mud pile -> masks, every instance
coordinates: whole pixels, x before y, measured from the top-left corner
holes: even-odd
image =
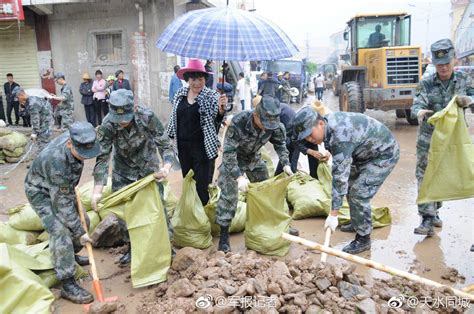
[[[453,298],[450,289],[436,289],[399,279],[381,280],[375,279],[370,286],[363,277],[355,273],[355,266],[347,263],[339,264],[322,264],[307,255],[297,259],[284,261],[262,257],[251,251],[245,254],[216,252],[211,254],[192,248],[184,248],[177,252],[172,264],[167,281],[156,286],[153,295],[142,298],[142,304],[135,309],[141,313],[162,313],[166,312],[181,313],[201,312],[232,313],[244,312],[249,313],[322,313],[326,311],[337,313],[359,312],[364,313],[380,313],[414,311],[408,304],[393,304],[390,308],[387,301],[400,295],[429,298]],[[431,308],[435,312],[462,312],[461,308],[454,304],[439,309]]]

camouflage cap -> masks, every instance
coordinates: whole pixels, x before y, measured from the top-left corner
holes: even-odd
[[[318,113],[314,111],[310,106],[306,106],[299,110],[296,114],[293,121],[293,134],[296,140],[300,141],[304,139],[311,134],[313,126],[314,126],[316,121],[318,117]]]
[[[120,89],[111,93],[109,100],[109,116],[110,120],[114,123],[127,122],[131,121],[134,115],[134,109],[133,94],[130,90]]]
[[[453,44],[451,40],[449,39],[442,39],[437,41],[431,45],[432,59],[432,63],[436,65],[439,64],[447,64],[451,62],[451,61],[454,57],[455,53]]]
[[[11,93],[15,101],[18,101],[18,95],[23,92],[25,92],[25,90],[19,86],[16,86],[12,91]]]
[[[55,72],[54,78],[55,80],[60,79],[60,78],[65,79],[65,74],[62,72],[57,72],[56,74]]]
[[[262,100],[256,109],[259,114],[261,122],[266,129],[270,130],[277,129],[280,124],[280,112],[281,114],[280,102],[276,98],[269,96],[263,96]]]
[[[75,149],[78,154],[82,157],[86,159],[94,158],[98,156],[100,152],[100,147],[98,142],[96,139],[96,132],[94,127],[90,123],[86,122],[76,122],[71,125],[69,130],[70,138]]]

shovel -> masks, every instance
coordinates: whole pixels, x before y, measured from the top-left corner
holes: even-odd
[[[92,276],[93,280],[93,285],[96,296],[98,301],[102,303],[107,302],[113,302],[118,300],[118,296],[107,297],[109,298],[104,298],[103,294],[103,290],[99,279],[96,265],[94,257],[91,243],[86,243],[86,247],[91,267]],[[85,231],[88,232],[88,230],[85,218],[81,200],[79,188],[76,187],[75,189],[78,208],[81,223]],[[84,305],[87,311],[90,308],[91,304]]]
[[[331,228],[328,227],[326,230],[324,245],[325,247],[329,247],[330,242],[331,234],[332,233]],[[321,255],[321,262],[326,262],[327,257],[327,253],[323,252]]]

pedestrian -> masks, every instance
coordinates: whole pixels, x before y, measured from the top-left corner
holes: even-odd
[[[260,87],[258,94],[262,96],[270,96],[276,98],[276,92],[279,88],[281,84],[280,83],[276,78],[273,78],[273,73],[268,71],[267,76],[267,80],[263,81]]]
[[[324,78],[320,72],[314,80],[315,89],[317,97],[317,100],[322,101],[323,97],[324,87]]]
[[[32,131],[30,138],[37,146],[35,152],[36,155],[41,152],[51,139],[53,124],[53,114],[51,105],[47,99],[41,97],[28,95],[24,89],[20,87],[16,87],[13,92],[15,97],[17,98],[20,104],[26,107],[29,113],[31,122]]]
[[[23,103],[19,102],[19,115],[22,119],[23,121],[23,127],[31,127],[30,115],[29,111],[29,107],[27,103]],[[14,100],[18,102],[18,98],[14,96]],[[16,88],[11,92],[14,94],[16,94],[14,92]]]
[[[106,100],[107,102],[110,97],[110,93],[111,94],[113,90],[113,86],[116,78],[112,75],[109,75],[107,78],[106,98]]]
[[[329,113],[323,117],[312,108],[308,106],[301,109],[296,115],[294,121],[294,133],[297,140],[306,140],[314,144],[324,144],[333,157],[332,168],[332,209],[326,220],[324,228],[329,228],[334,232],[338,224],[338,215],[343,203],[343,197],[346,196],[350,209],[351,222],[350,228],[357,233],[355,239],[342,249],[345,253],[358,254],[371,248],[370,235],[372,230],[371,209],[370,202],[382,184],[398,162],[399,156],[399,146],[396,140],[388,128],[380,122],[363,114],[342,112]],[[320,156],[320,161],[328,161],[331,155],[326,152]]]
[[[214,63],[213,62],[212,60],[207,60],[205,65],[205,69],[207,73],[209,73],[208,77],[207,77],[205,86],[210,89],[213,89],[214,87],[214,71],[212,67]]]
[[[12,92],[14,88],[19,86],[19,84],[14,81],[13,73],[9,73],[6,75],[7,81],[4,85],[4,91],[7,104],[7,115],[8,123],[9,125],[13,125],[13,124],[11,116],[12,111],[14,111],[15,119],[15,125],[19,125],[19,105],[18,101],[15,101]]]
[[[277,75],[277,78],[276,78],[280,84],[278,88],[275,92],[275,96],[280,102],[281,104],[281,92],[283,76],[284,72],[279,71]]]
[[[419,124],[417,139],[417,149],[416,176],[419,189],[422,183],[427,164],[431,138],[435,127],[427,123],[427,118],[434,113],[440,111],[445,108],[453,97],[457,95],[457,104],[461,107],[466,108],[469,104],[473,102],[474,88],[473,81],[469,75],[461,71],[454,70],[455,58],[455,50],[453,44],[450,39],[442,39],[431,44],[432,62],[436,68],[436,73],[430,75],[422,80],[416,90],[411,112],[412,118],[418,118]],[[442,227],[442,221],[439,216],[439,210],[442,206],[441,202],[418,204],[418,212],[421,217],[421,222],[420,226],[414,229],[414,233],[424,235],[430,236],[434,235],[434,227]]]
[[[91,303],[94,299],[91,293],[79,286],[75,280],[76,268],[76,261],[80,266],[88,265],[89,261],[87,257],[76,255],[81,249],[84,244],[92,241],[81,224],[76,203],[75,188],[78,184],[84,167],[84,160],[96,157],[100,153],[100,148],[96,140],[96,133],[94,127],[86,122],[77,122],[72,124],[69,130],[52,141],[38,156],[33,162],[27,174],[24,185],[26,194],[32,208],[40,218],[45,229],[49,236],[49,246],[52,261],[57,279],[62,282],[61,296],[75,303]]]
[[[280,103],[273,97],[263,96],[261,101],[257,104],[255,109],[250,111],[242,111],[235,115],[231,121],[226,133],[223,150],[222,163],[219,168],[218,186],[221,190],[221,194],[217,204],[216,222],[220,227],[220,237],[218,250],[225,252],[231,251],[229,240],[229,226],[236,212],[239,190],[245,193],[248,189],[249,182],[260,182],[269,178],[268,171],[259,151],[267,142],[271,142],[283,166],[283,171],[289,175],[294,175],[290,165],[286,143],[285,127],[280,122]],[[297,235],[297,230],[293,229],[289,232]]]
[[[155,173],[155,177],[159,180],[165,179],[169,173],[174,159],[174,154],[168,138],[164,136],[164,129],[162,124],[151,110],[141,106],[134,107],[132,91],[120,89],[112,92],[109,101],[109,112],[97,130],[98,140],[102,151],[97,157],[93,172],[94,180],[94,186],[91,204],[94,210],[97,210],[97,205],[101,199],[103,189],[106,184],[109,171],[109,160],[112,159],[112,191],[114,192],[151,174]],[[131,250],[130,245],[127,251],[120,259],[121,266],[131,263]],[[160,153],[164,164],[161,168],[157,154],[158,150]]]
[[[82,96],[81,98],[81,102],[84,106],[87,121],[93,125],[94,127],[97,126],[95,116],[94,106],[93,101],[93,97],[94,93],[92,90],[93,83],[88,73],[84,73],[82,77],[83,81],[80,86],[79,91]]]
[[[170,138],[176,141],[179,161],[181,166],[182,176],[186,176],[189,170],[193,170],[196,183],[196,189],[202,204],[206,205],[209,200],[208,186],[212,181],[214,160],[217,159],[219,142],[217,129],[224,117],[227,100],[225,95],[221,95],[216,91],[205,86],[208,76],[214,74],[207,72],[200,60],[190,59],[186,67],[181,69],[177,73],[178,78],[185,80],[190,86],[178,89],[173,101],[173,110],[169,120],[167,133]]]
[[[260,75],[257,86],[257,95],[259,90],[260,92],[262,84],[266,81],[268,77],[268,73],[266,72],[262,72]]]
[[[121,89],[131,90],[131,86],[129,81],[128,80],[124,78],[124,72],[123,70],[119,70],[115,72],[115,74],[116,80],[114,81],[113,88],[114,91]]]
[[[55,82],[61,86],[61,96],[52,95],[53,99],[61,102],[57,107],[57,113],[61,120],[60,125],[60,129],[63,131],[67,130],[72,125],[73,121],[73,117],[74,103],[72,90],[70,86],[66,82],[64,73],[60,72],[54,74]]]
[[[241,111],[246,110],[245,102],[246,96],[246,87],[245,76],[243,72],[240,72],[239,75],[239,79],[237,84],[236,91],[238,95],[240,101],[241,107]]]
[[[279,88],[280,94],[280,101],[281,103],[290,104],[291,98],[291,88],[289,80],[290,80],[290,73],[286,71],[286,72],[283,73],[281,81],[280,79],[281,88]]]
[[[174,69],[174,73],[171,78],[170,82],[169,91],[169,100],[171,104],[173,104],[173,100],[176,93],[181,87],[183,87],[182,81],[179,79],[176,73],[180,70],[180,66],[179,65],[175,65],[173,69]]]
[[[6,123],[7,122],[5,114],[4,106],[3,103],[2,92],[0,89],[0,120],[1,120]]]
[[[92,88],[93,93],[94,91],[93,97],[95,113],[96,120],[98,125],[102,124],[103,117],[107,116],[108,110],[108,105],[106,101],[106,95],[107,83],[103,78],[103,74],[101,70],[97,70],[95,73],[95,79]]]

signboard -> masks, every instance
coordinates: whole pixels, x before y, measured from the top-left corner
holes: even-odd
[[[0,21],[7,20],[24,20],[24,15],[23,8],[21,0],[0,0]]]

